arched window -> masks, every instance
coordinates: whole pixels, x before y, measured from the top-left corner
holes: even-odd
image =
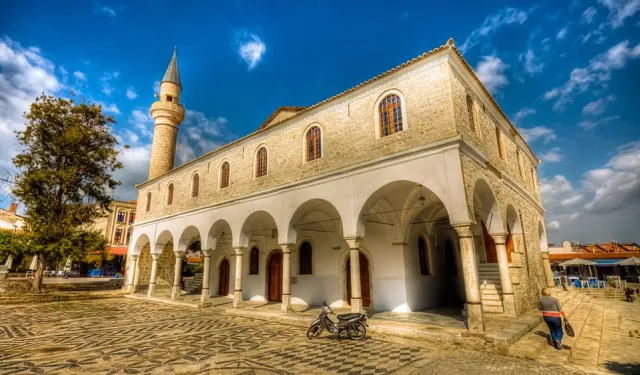
[[[174,186],[173,184],[169,184],[168,186],[167,193],[167,205],[171,205],[173,201],[174,190]]]
[[[314,126],[308,130],[306,136],[307,157],[307,161],[312,161],[320,158],[322,153],[321,146],[321,131],[318,126]]]
[[[379,112],[380,134],[381,137],[387,136],[399,132],[403,130],[402,106],[400,97],[395,94],[391,94],[382,99],[379,105]]]
[[[221,167],[220,176],[220,189],[225,188],[229,186],[230,174],[230,165],[228,162],[224,162]]]
[[[420,275],[431,275],[429,264],[429,257],[427,244],[425,239],[421,236],[418,240],[419,263],[420,267]]]
[[[256,246],[251,249],[250,256],[250,267],[249,274],[252,275],[258,275],[259,273],[259,250]]]
[[[265,147],[261,147],[258,151],[256,157],[256,177],[260,177],[268,175],[267,174],[267,169],[268,163],[267,154],[267,150]]]
[[[496,139],[499,153],[500,158],[503,159],[505,158],[504,149],[502,140],[502,136],[501,132],[497,126],[495,128],[496,135]]]
[[[471,130],[475,132],[476,130],[474,102],[470,94],[466,94],[466,101],[469,120],[469,123]]]
[[[145,211],[148,212],[150,211],[151,205],[151,199],[152,197],[151,192],[148,192],[147,196],[146,203]]]
[[[312,274],[312,249],[311,245],[307,242],[303,242],[299,250],[299,274],[303,275],[304,274]]]
[[[191,193],[191,197],[197,197],[199,193],[199,176],[196,172],[192,178],[192,184]]]

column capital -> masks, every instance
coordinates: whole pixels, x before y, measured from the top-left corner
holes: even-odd
[[[360,242],[362,241],[362,237],[345,237],[345,241],[347,242],[349,249],[359,249],[360,247]]]
[[[137,260],[138,256],[139,258],[139,254],[132,254],[130,255],[132,260],[134,261]]]
[[[472,224],[470,223],[457,223],[455,224],[451,224],[451,225],[456,232],[459,238],[471,238],[473,235]]]
[[[233,248],[237,256],[238,255],[242,255],[245,248],[244,246],[234,246]]]
[[[159,258],[161,254],[159,253],[151,253],[152,260],[157,261]]]
[[[549,259],[549,252],[548,250],[546,251],[541,251],[541,255],[543,259]]]
[[[284,254],[285,253],[291,253],[291,249],[295,246],[295,244],[289,243],[285,243],[283,244],[279,244],[280,247]]]
[[[492,233],[490,234],[494,240],[494,241],[496,244],[497,245],[502,244],[500,245],[504,245],[506,241],[506,237],[508,236],[508,233],[501,232],[503,233]]]
[[[174,251],[174,254],[176,258],[182,258],[186,255],[186,251]]]
[[[212,249],[204,249],[206,250],[201,250],[204,256],[207,257],[211,257],[212,254],[214,250]]]

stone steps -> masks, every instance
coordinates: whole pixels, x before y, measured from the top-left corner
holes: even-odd
[[[199,273],[194,276],[194,278],[185,279],[184,281],[184,285],[183,292],[185,292],[185,294],[194,294],[198,293],[202,290],[203,278],[202,274],[200,273]]]
[[[478,272],[483,310],[486,313],[492,313],[499,314],[504,313],[504,308],[502,302],[502,290],[498,266],[497,264],[486,264],[478,264]]]

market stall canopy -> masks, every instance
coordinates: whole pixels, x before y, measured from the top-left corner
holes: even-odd
[[[631,258],[626,259],[616,263],[616,265],[623,266],[636,266],[640,265],[640,258],[635,257],[631,257]]]
[[[560,263],[560,266],[566,267],[573,266],[593,266],[598,264],[594,262],[589,260],[583,259],[576,258]]]
[[[613,267],[617,265],[623,259],[596,259],[592,260],[597,264],[597,267]]]

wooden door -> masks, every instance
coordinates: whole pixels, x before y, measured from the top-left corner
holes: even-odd
[[[363,307],[371,307],[371,298],[370,277],[368,260],[361,251],[359,254],[360,272],[360,276],[362,299]],[[347,287],[348,296],[347,297],[350,302],[351,298],[351,277],[350,260],[350,256],[347,260],[347,267],[346,271]]]
[[[489,233],[484,222],[482,220],[482,226],[484,242],[487,261],[487,263],[497,263],[497,255],[495,242],[492,237]]]
[[[273,301],[282,302],[282,253],[278,252],[272,254],[269,260],[268,269],[269,274],[268,277],[269,282],[268,289],[268,297],[269,301]]]
[[[514,240],[513,235],[509,232],[505,241],[506,247],[506,251],[507,255],[508,263],[511,263],[511,254],[514,250]]]
[[[218,294],[222,296],[228,296],[229,292],[230,265],[228,260],[224,259],[221,263],[219,269],[219,277]]]

